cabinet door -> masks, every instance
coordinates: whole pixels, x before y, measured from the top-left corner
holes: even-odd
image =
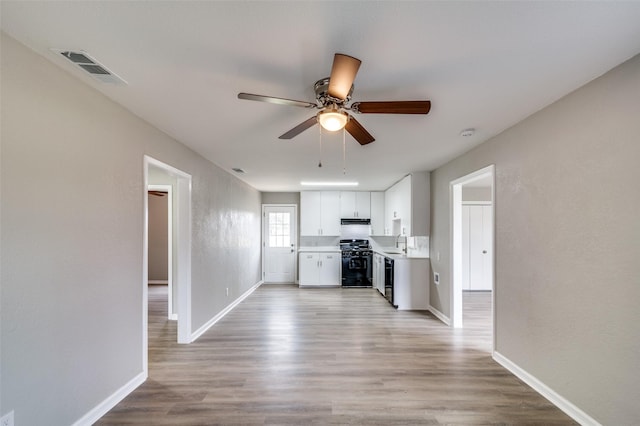
[[[397,197],[396,202],[398,214],[401,220],[401,228],[400,233],[407,236],[411,235],[411,176],[407,176],[397,184]]]
[[[377,269],[378,256],[377,254],[373,254],[372,261],[372,284],[373,288],[378,288],[378,267]]]
[[[356,207],[356,191],[340,191],[340,218],[357,218]]]
[[[356,216],[362,219],[366,219],[370,218],[371,214],[371,201],[370,192],[366,192],[360,191],[362,192],[355,192],[355,208]]]
[[[341,253],[324,253],[320,255],[320,270],[319,285],[330,286],[337,286],[341,285],[340,275],[341,257]]]
[[[320,217],[320,223],[321,235],[326,236],[339,236],[341,231],[340,224],[340,191],[323,191],[321,194]]]
[[[385,192],[385,226],[384,235],[392,235],[393,220],[397,218],[396,199],[397,190],[394,185]]]
[[[370,213],[371,225],[371,235],[385,235],[384,207],[384,192],[370,192],[370,203],[371,209]]]
[[[300,235],[307,236],[315,236],[320,235],[321,223],[321,192],[317,191],[302,191],[300,194],[301,215],[300,226]]]
[[[319,284],[319,253],[312,253],[307,252],[299,254],[299,286],[313,286]]]

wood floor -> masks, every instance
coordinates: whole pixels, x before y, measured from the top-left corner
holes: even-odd
[[[490,293],[465,293],[465,329],[452,330],[426,312],[395,311],[374,289],[299,289],[294,286],[263,285],[193,344],[177,345],[175,322],[166,320],[166,289],[152,287],[150,291],[149,346],[149,379],[99,421],[97,425],[346,425],[554,425],[575,424],[571,419],[491,359],[491,330]]]

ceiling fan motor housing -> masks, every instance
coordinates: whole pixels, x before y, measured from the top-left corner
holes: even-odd
[[[316,98],[321,107],[325,107],[334,104],[342,106],[350,101],[354,88],[353,83],[349,92],[345,99],[341,99],[333,97],[328,94],[328,90],[330,78],[326,77],[317,81],[314,85],[314,90],[316,94]]]

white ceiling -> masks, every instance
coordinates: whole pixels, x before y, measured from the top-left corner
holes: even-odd
[[[239,166],[248,173],[237,176],[261,191],[298,191],[300,180],[358,180],[361,190],[383,190],[411,171],[432,170],[458,156],[640,52],[640,2],[488,2],[337,2],[101,1],[1,1],[1,29],[226,170]],[[353,100],[432,100],[432,110],[428,116],[361,115],[357,118],[377,140],[363,148],[347,134],[346,147],[347,167],[345,176],[342,169],[342,133],[323,136],[322,168],[318,168],[318,127],[313,127],[292,140],[279,140],[278,136],[315,114],[311,110],[236,99],[239,91],[314,102],[313,82],[329,75],[333,56],[337,51],[363,60],[356,79]],[[126,86],[107,85],[82,74],[51,52],[51,48],[84,50],[128,82]],[[473,137],[463,138],[459,132],[469,127],[478,129]]]

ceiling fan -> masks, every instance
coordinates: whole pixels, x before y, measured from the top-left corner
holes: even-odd
[[[345,128],[362,146],[375,141],[374,137],[348,112],[368,114],[428,114],[432,103],[428,100],[410,101],[382,101],[354,102],[349,105],[354,88],[353,83],[361,63],[359,59],[347,55],[336,53],[334,59],[330,76],[317,81],[314,86],[316,97],[316,103],[245,93],[238,93],[238,99],[258,101],[282,105],[294,106],[312,109],[319,109],[318,113],[280,136],[279,139],[291,139],[318,123],[327,130],[333,131]]]

